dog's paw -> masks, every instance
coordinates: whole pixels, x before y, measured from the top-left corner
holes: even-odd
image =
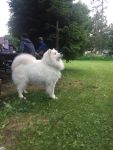
[[[21,100],[23,99],[26,100],[26,97],[22,96],[18,98],[22,99]]]
[[[23,97],[24,100],[26,100],[26,97]]]
[[[29,92],[26,90],[24,90],[24,93],[27,94]]]
[[[59,99],[58,98],[58,96],[57,98],[54,94],[51,98],[55,100]]]
[[[56,101],[57,99],[59,98],[55,96]]]

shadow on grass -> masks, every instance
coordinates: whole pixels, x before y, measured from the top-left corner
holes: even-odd
[[[37,91],[31,91],[26,95],[25,95],[27,99],[26,100],[22,99],[19,99],[17,93],[13,93],[9,94],[6,96],[1,97],[0,102],[0,107],[4,109],[10,109],[10,111],[15,113],[16,112],[21,112],[23,113],[36,111],[36,107],[39,107],[41,105],[42,108],[43,106],[43,105],[47,104],[48,106],[48,103],[52,100],[43,92],[45,91],[38,90],[40,91],[35,92]]]

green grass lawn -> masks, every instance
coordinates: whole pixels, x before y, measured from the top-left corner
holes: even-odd
[[[66,64],[65,63],[66,67],[62,74],[62,79],[58,83],[56,89],[56,95],[60,98],[57,100],[53,100],[49,99],[45,93],[41,90],[31,90],[27,96],[27,100],[19,100],[16,91],[0,99],[5,100],[5,104],[0,108],[0,146],[3,146],[7,148],[7,150],[113,150],[113,61],[101,61],[97,60],[93,61],[89,60],[78,60]]]

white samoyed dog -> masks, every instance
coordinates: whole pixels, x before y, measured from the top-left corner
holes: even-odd
[[[27,98],[23,96],[23,93],[27,93],[26,88],[28,84],[29,83],[40,84],[44,85],[46,92],[49,96],[49,97],[53,99],[57,99],[57,98],[54,93],[54,89],[56,84],[58,80],[61,76],[61,70],[65,69],[64,68],[64,65],[62,59],[62,54],[60,54],[57,50],[53,49],[49,49],[49,50],[45,52],[41,60],[38,60],[33,56],[29,54],[21,54],[16,57],[13,62],[11,67],[12,71],[12,79],[17,88],[18,94],[20,98],[26,99]]]

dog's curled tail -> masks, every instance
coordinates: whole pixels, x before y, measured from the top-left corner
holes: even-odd
[[[33,56],[29,54],[21,54],[17,56],[16,56],[12,63],[11,68],[12,71],[16,70],[14,69],[21,65],[24,65],[32,63],[36,61],[36,58]]]

